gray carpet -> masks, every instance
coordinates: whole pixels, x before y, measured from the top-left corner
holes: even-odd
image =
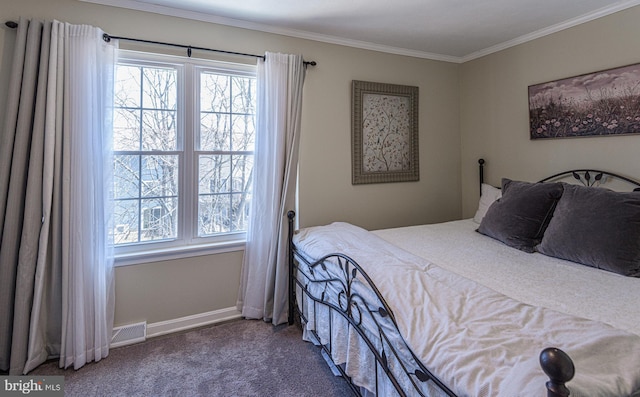
[[[47,362],[36,369],[29,375],[65,375],[65,397],[84,396],[255,396],[352,396],[351,391],[343,378],[333,376],[329,368],[320,355],[319,348],[301,340],[302,333],[298,326],[273,326],[261,321],[239,320],[192,331],[155,338],[139,344],[112,349],[108,357],[97,363],[91,363],[77,371],[58,369],[57,362]]]

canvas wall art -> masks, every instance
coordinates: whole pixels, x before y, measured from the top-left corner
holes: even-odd
[[[623,134],[640,134],[640,64],[626,66],[529,86],[528,90],[530,123],[530,139],[537,139],[621,135]]]

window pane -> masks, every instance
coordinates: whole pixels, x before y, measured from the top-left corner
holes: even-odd
[[[176,111],[159,111],[145,110],[143,113],[142,150],[164,151],[177,150]]]
[[[256,87],[255,78],[243,77],[232,77],[232,113],[252,114],[255,113],[255,97]]]
[[[197,147],[199,151],[228,152],[219,154],[201,154],[198,161],[199,192],[198,232],[200,236],[246,230],[246,218],[249,205],[253,164],[253,152],[255,144],[255,77],[216,75],[211,72],[203,72],[200,77],[201,81],[200,128]]]
[[[198,230],[199,236],[203,236],[221,233],[242,231],[246,230],[247,217],[249,208],[253,162],[253,155],[201,155],[199,159],[199,203]],[[225,192],[233,192],[233,194],[221,194]]]
[[[138,242],[138,232],[139,200],[115,200],[114,207],[114,237],[113,235],[114,244],[119,244],[134,243]]]
[[[234,192],[247,192],[251,190],[252,175],[253,167],[253,155],[233,155],[232,190]]]
[[[200,138],[198,148],[198,150],[208,151],[212,151],[216,150],[221,151],[230,151],[230,117],[228,114],[212,113],[201,113],[201,119]]]
[[[253,151],[255,144],[255,118],[251,115],[240,115],[233,117],[232,135],[233,139],[232,147],[234,151]]]
[[[136,109],[116,109],[114,111],[114,150],[139,150],[140,146],[140,112]]]
[[[230,192],[231,188],[231,155],[201,155],[199,158],[199,194],[205,194]]]
[[[226,113],[230,112],[230,97],[231,93],[230,80],[230,76],[224,75],[219,75],[207,72],[203,72],[200,77],[201,81],[200,88],[200,108],[202,112],[211,112]]]
[[[231,218],[230,203],[230,196],[225,194],[223,195],[201,195],[199,198],[198,221],[198,237],[208,236],[219,233],[227,233],[231,231],[230,218]]]
[[[141,193],[143,197],[178,197],[178,155],[146,155],[142,157],[141,186]]]
[[[179,147],[177,127],[177,69],[147,66],[118,65],[117,70],[114,122],[114,157],[116,212],[115,216],[114,237],[115,244],[135,243],[160,239],[177,238],[178,173],[179,155],[147,155],[143,151],[176,151]]]
[[[173,238],[177,237],[177,199],[173,198],[159,198],[157,199],[145,199],[141,200],[141,218],[140,241],[148,241]]]
[[[175,110],[177,107],[177,71],[173,69],[146,67],[143,70],[143,107],[147,109],[166,110]]]
[[[116,72],[116,79],[114,91],[114,103],[115,107],[124,107],[139,108],[140,106],[141,78],[142,68],[137,66],[132,66],[118,65]]]
[[[140,174],[139,165],[139,161],[140,157],[137,155],[114,155],[114,196],[116,199],[125,198],[139,198],[139,178]]]

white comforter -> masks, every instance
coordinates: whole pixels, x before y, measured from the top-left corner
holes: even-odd
[[[459,396],[544,396],[546,377],[538,365],[540,350],[550,346],[559,347],[571,356],[576,367],[576,377],[568,384],[574,396],[624,396],[640,394],[640,337],[602,323],[522,303],[435,265],[398,247],[363,229],[344,223],[337,223],[327,226],[303,229],[295,235],[294,240],[299,249],[316,258],[332,252],[345,253],[362,265],[384,296],[396,317],[401,334],[421,361]]]
[[[372,231],[376,235],[409,252],[524,303],[550,308],[565,313],[600,321],[640,336],[640,278],[628,277],[575,263],[546,256],[539,253],[527,253],[509,247],[496,240],[476,232],[478,224],[469,219],[429,225],[423,225]]]

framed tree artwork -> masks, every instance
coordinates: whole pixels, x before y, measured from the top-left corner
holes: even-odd
[[[359,184],[419,181],[418,114],[418,104],[419,92],[418,87],[353,80],[352,85],[352,184]]]

